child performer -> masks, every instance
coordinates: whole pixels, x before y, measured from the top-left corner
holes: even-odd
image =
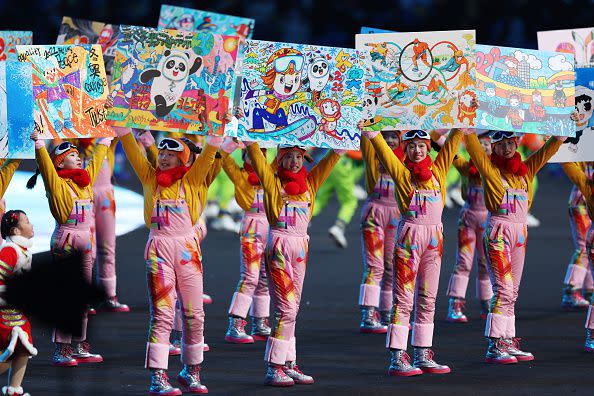
[[[485,206],[480,176],[472,161],[468,161],[458,155],[453,163],[462,177],[462,192],[466,203],[461,210],[458,225],[458,246],[456,263],[449,281],[447,292],[449,299],[449,306],[446,320],[451,322],[464,323],[468,320],[464,312],[466,291],[476,251],[478,269],[476,283],[476,292],[481,304],[481,318],[486,319],[489,309],[489,302],[493,294],[491,284],[488,273],[483,241],[483,237],[488,216],[488,212]],[[487,155],[491,155],[491,144],[489,132],[487,131],[479,135],[479,140]]]
[[[92,228],[94,224],[93,193],[91,188],[99,172],[112,138],[99,139],[92,159],[84,169],[77,147],[66,141],[60,143],[52,151],[52,156],[49,155],[42,140],[38,140],[38,135],[35,131],[30,137],[35,141],[36,157],[38,169],[26,186],[33,189],[38,175],[42,175],[51,213],[56,221],[56,228],[51,239],[51,251],[54,256],[64,256],[78,250],[82,255],[83,274],[88,282],[92,282],[92,270],[96,253],[96,247]],[[96,363],[104,361],[101,355],[90,353],[90,344],[86,341],[87,317],[86,312],[83,320],[81,337],[73,339],[71,335],[55,330],[53,336],[55,347],[52,359],[52,365],[63,367],[75,366],[81,363]]]
[[[27,396],[21,386],[29,358],[37,355],[37,349],[32,345],[31,328],[30,321],[18,310],[7,306],[0,292],[0,373],[9,370],[9,386],[2,387],[2,394],[12,396],[22,395]],[[2,237],[5,241],[0,250],[0,290],[4,289],[6,280],[13,275],[30,268],[32,259],[31,247],[34,234],[33,227],[24,211],[18,210],[10,210],[3,215],[0,224],[0,229]]]
[[[441,219],[446,191],[445,184],[446,175],[459,148],[462,133],[457,130],[452,131],[433,163],[428,154],[431,148],[431,139],[429,133],[421,130],[409,130],[402,137],[406,157],[403,164],[396,156],[378,132],[364,132],[375,148],[379,160],[395,182],[395,194],[402,217],[399,223],[395,241],[393,286],[394,296],[393,318],[388,330],[386,345],[390,350],[391,358],[388,374],[396,376],[411,376],[426,373],[444,374],[450,372],[450,367],[434,362],[432,348],[435,306],[441,262],[443,237],[443,228]],[[411,343],[414,347],[413,366],[406,354],[410,316],[414,305],[415,311],[412,326],[413,331]]]
[[[184,165],[189,162],[190,151],[187,145],[180,140],[169,138],[162,139],[159,143],[158,163],[156,170],[143,154],[128,128],[114,128],[119,136],[127,156],[135,172],[143,185],[145,222],[150,231],[145,253],[147,277],[150,294],[150,308],[151,316],[145,366],[151,370],[151,383],[149,395],[180,395],[182,391],[171,386],[166,374],[169,352],[169,340],[173,322],[177,289],[183,313],[183,341],[181,358],[184,366],[178,377],[178,381],[188,393],[208,393],[207,388],[201,384],[199,374],[203,357],[204,337],[204,314],[202,296],[203,284],[201,251],[195,228],[203,206],[201,189],[206,189],[205,181],[208,170],[215,158],[216,151],[223,139],[209,136],[205,149],[189,169]]]
[[[268,242],[266,249],[266,265],[273,308],[275,313],[271,334],[267,341],[265,360],[268,364],[265,380],[265,384],[273,386],[290,386],[294,384],[312,384],[315,379],[302,373],[296,363],[296,348],[295,331],[296,319],[299,308],[308,255],[309,238],[307,230],[311,215],[314,197],[320,186],[325,180],[340,157],[338,149],[329,153],[315,166],[308,173],[303,166],[305,149],[296,146],[280,147],[276,159],[278,167],[276,173],[267,162],[257,143],[246,142],[249,160],[264,189],[264,208],[270,227]]]
[[[588,213],[590,218],[594,218],[594,183],[591,174],[585,172],[590,163],[563,163],[562,166],[569,177],[582,194],[586,205]],[[590,302],[585,326],[587,331],[584,348],[586,352],[594,353],[594,308]],[[587,233],[586,242],[586,252],[589,262],[590,271],[594,268],[594,227],[591,223]]]
[[[3,197],[13,176],[15,172],[18,168],[20,164],[21,160],[7,159],[0,159],[0,217],[5,213],[6,207],[5,201]]]
[[[368,195],[362,210],[361,227],[361,234],[364,270],[359,295],[359,305],[362,311],[362,316],[360,327],[361,333],[386,333],[391,320],[391,315],[393,303],[392,278],[392,264],[397,226],[401,216],[396,199],[394,181],[380,162],[371,142],[364,135],[361,139],[361,147],[362,155],[365,166],[365,182]],[[404,161],[404,153],[401,143],[400,132],[395,130],[388,130],[380,132],[389,147],[400,161]],[[379,306],[379,315],[376,313]]]
[[[235,200],[245,212],[241,222],[240,243],[240,278],[229,308],[229,325],[225,338],[227,342],[243,344],[252,343],[256,340],[266,340],[270,334],[268,323],[270,299],[267,280],[263,260],[269,232],[269,226],[264,209],[264,191],[256,173],[252,167],[246,151],[241,152],[244,161],[243,168],[240,168],[230,154],[239,146],[229,137],[222,146],[223,154],[223,169],[235,187]],[[248,309],[252,320],[251,335],[246,334],[245,328]],[[265,156],[266,149],[261,149]]]
[[[575,250],[573,254],[565,276],[562,303],[562,308],[566,310],[584,309],[589,307],[594,287],[592,276],[589,265],[586,243],[587,233],[591,225],[591,218],[588,214],[587,206],[585,201],[584,196],[575,184],[571,191],[569,199],[569,213],[570,223]],[[594,179],[594,162],[583,162],[578,164],[585,173],[589,181]],[[584,294],[581,293],[583,288]]]
[[[128,306],[119,302],[116,293],[116,267],[115,256],[116,238],[115,229],[116,225],[115,216],[116,206],[114,198],[114,188],[112,183],[113,167],[115,159],[115,149],[119,140],[114,139],[111,144],[102,164],[101,168],[92,187],[95,217],[95,230],[97,250],[97,276],[98,284],[103,286],[108,298],[98,306],[100,310],[112,312],[129,312]],[[95,148],[94,139],[78,139],[78,143],[84,163],[88,162],[92,157]]]
[[[494,293],[486,323],[485,335],[489,342],[485,358],[488,363],[506,364],[534,360],[533,354],[520,350],[520,339],[516,338],[515,323],[515,303],[517,299],[525,258],[527,235],[527,215],[532,199],[532,182],[534,177],[559,148],[564,138],[553,138],[523,162],[517,150],[520,138],[513,132],[496,131],[491,134],[492,152],[490,159],[483,149],[476,134],[467,129],[465,138],[467,149],[481,177],[484,190],[485,203],[490,214],[484,237],[487,257],[488,268]]]

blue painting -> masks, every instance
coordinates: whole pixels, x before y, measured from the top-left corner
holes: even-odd
[[[200,31],[229,36],[237,36],[243,39],[247,39],[252,38],[255,20],[253,19],[222,14],[212,12],[173,6],[164,4],[161,8],[158,25],[158,29],[175,29],[190,32]]]
[[[369,27],[363,26],[365,27],[361,27],[361,29],[360,33],[363,34],[367,34],[386,33],[396,33],[396,31],[383,29],[377,28]]]
[[[0,31],[0,61],[16,61],[18,58],[16,50],[16,45],[32,45],[32,31]]]
[[[0,158],[7,158],[30,159],[34,158],[34,142],[29,138],[34,126],[33,112],[34,106],[32,80],[32,69],[31,64],[18,62],[0,62]]]

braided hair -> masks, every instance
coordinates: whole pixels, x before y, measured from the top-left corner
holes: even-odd
[[[0,224],[0,233],[3,239],[5,239],[12,235],[13,228],[17,227],[20,219],[20,214],[27,214],[21,210],[8,210],[2,217]]]

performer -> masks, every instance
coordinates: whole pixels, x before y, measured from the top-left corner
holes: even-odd
[[[537,173],[555,153],[565,138],[553,138],[523,162],[518,152],[519,136],[513,132],[498,131],[491,134],[492,152],[490,159],[483,149],[476,134],[469,130],[465,138],[467,149],[481,177],[484,190],[485,204],[490,213],[489,219],[484,237],[487,254],[487,263],[494,293],[486,323],[485,335],[489,342],[485,361],[491,363],[506,364],[534,360],[533,354],[520,350],[520,339],[516,338],[515,323],[515,303],[517,299],[524,265],[527,235],[527,214],[532,202],[532,180]]]
[[[13,176],[15,172],[18,168],[22,160],[6,159],[0,159],[0,217],[5,213],[6,209],[6,205],[5,200],[3,197]]]
[[[588,255],[586,243],[587,233],[591,225],[591,218],[588,214],[587,206],[584,196],[575,184],[572,188],[569,199],[569,213],[570,223],[575,250],[573,254],[565,276],[561,307],[566,310],[584,309],[589,307],[594,287],[592,276],[588,261]],[[589,180],[594,180],[594,162],[583,162],[578,164]],[[584,294],[580,293],[583,289]]]
[[[261,184],[251,164],[246,151],[242,149],[243,168],[240,168],[230,154],[238,148],[238,144],[228,137],[222,147],[223,152],[223,169],[235,186],[235,199],[245,212],[241,222],[240,245],[240,278],[229,308],[229,325],[225,338],[227,342],[243,344],[252,343],[256,340],[266,340],[270,334],[268,323],[270,299],[266,274],[263,259],[269,232],[269,226],[264,209],[264,192]],[[251,335],[246,334],[245,327],[249,309],[252,322]],[[262,149],[264,156],[267,149]]]
[[[464,323],[468,321],[464,312],[466,291],[476,251],[477,265],[476,294],[480,301],[481,309],[481,318],[486,319],[489,309],[489,302],[493,294],[486,263],[483,238],[488,216],[488,212],[485,206],[482,186],[480,176],[472,161],[468,161],[460,156],[457,156],[453,163],[463,179],[462,186],[462,192],[465,200],[465,204],[460,213],[458,224],[458,246],[456,263],[449,281],[447,292],[449,299],[449,306],[446,320],[451,322]],[[489,133],[488,131],[479,134],[479,140],[487,155],[491,156],[491,143]]]
[[[150,292],[150,308],[151,316],[145,366],[151,370],[151,383],[149,395],[179,395],[182,391],[171,386],[166,374],[169,352],[169,339],[173,323],[176,289],[179,293],[183,312],[182,359],[184,366],[178,377],[179,382],[188,393],[207,393],[207,388],[201,384],[199,374],[203,357],[203,346],[204,314],[202,298],[203,284],[201,251],[195,228],[203,206],[200,200],[204,193],[207,170],[213,163],[221,138],[209,137],[205,148],[189,170],[185,165],[191,156],[188,146],[180,140],[169,138],[162,139],[159,144],[158,167],[154,168],[143,154],[128,128],[115,128],[131,165],[143,185],[145,222],[150,231],[145,253],[148,285]]]
[[[402,137],[406,157],[403,164],[396,156],[378,132],[364,132],[365,136],[370,139],[380,161],[395,182],[395,196],[402,217],[398,225],[395,243],[394,260],[394,279],[393,283],[394,305],[392,321],[388,329],[386,345],[391,356],[388,374],[395,376],[411,376],[426,373],[444,374],[450,372],[450,368],[434,361],[432,347],[434,322],[433,323],[441,262],[443,238],[443,228],[441,219],[446,191],[445,184],[446,175],[458,150],[462,134],[459,130],[453,129],[433,163],[428,154],[431,149],[431,139],[429,133],[421,130],[409,130]],[[414,356],[412,366],[406,353],[410,318],[413,305],[415,310],[412,326],[413,332],[411,342],[414,348]]]
[[[386,333],[391,321],[391,315],[393,303],[393,292],[392,287],[394,242],[396,235],[397,226],[401,216],[396,199],[394,181],[386,169],[381,163],[371,142],[364,135],[361,139],[361,147],[362,155],[365,166],[365,183],[368,196],[362,209],[361,226],[361,235],[363,258],[363,275],[359,295],[359,305],[362,311],[362,316],[360,327],[361,333]],[[380,132],[389,147],[400,161],[404,161],[404,153],[401,143],[400,132],[395,130],[388,130]],[[379,315],[376,313],[379,307]]]
[[[34,188],[38,174],[42,176],[51,213],[56,221],[56,227],[51,239],[51,253],[57,257],[64,257],[75,251],[80,252],[82,256],[83,274],[88,282],[92,283],[92,269],[96,254],[96,246],[92,228],[94,224],[93,192],[91,187],[98,175],[112,138],[99,139],[92,159],[84,169],[77,147],[66,140],[53,148],[51,158],[42,141],[38,139],[38,132],[33,132],[30,137],[35,141],[36,157],[38,169],[27,184],[27,188]],[[103,361],[102,355],[90,353],[90,344],[86,341],[87,317],[86,312],[83,319],[81,337],[74,338],[55,329],[53,336],[55,347],[52,359],[53,366],[65,367],[76,366],[80,363],[97,363]]]
[[[111,144],[92,188],[94,196],[93,198],[95,218],[95,231],[97,250],[97,283],[105,289],[107,299],[96,308],[104,311],[113,312],[129,312],[129,306],[118,301],[116,290],[116,268],[115,255],[116,239],[115,228],[116,224],[115,217],[116,206],[114,198],[114,189],[112,180],[115,157],[115,149],[119,140],[114,139]],[[91,160],[95,147],[94,139],[77,139],[84,165]]]
[[[10,307],[2,297],[5,281],[11,276],[31,267],[32,255],[31,249],[34,232],[33,227],[24,211],[18,210],[10,210],[2,216],[0,227],[2,237],[5,241],[0,250],[0,375],[9,369],[9,385],[2,388],[2,394],[11,396],[26,395],[21,385],[25,374],[29,358],[37,355],[37,349],[32,345],[31,326],[27,318],[18,310]]]
[[[329,153],[315,166],[308,173],[303,166],[305,149],[295,146],[283,147],[279,148],[276,160],[279,169],[275,173],[272,167],[268,164],[257,143],[244,142],[249,145],[247,150],[250,161],[264,191],[264,208],[270,227],[270,231],[266,252],[266,266],[274,312],[274,320],[271,334],[267,341],[265,360],[268,364],[265,380],[265,384],[273,386],[290,386],[294,384],[312,384],[315,380],[310,376],[303,374],[296,363],[296,347],[295,332],[296,318],[299,308],[308,254],[309,237],[307,231],[311,215],[314,197],[319,187],[325,180],[340,157],[338,149]]]
[[[594,218],[594,184],[591,175],[587,170],[591,163],[564,163],[561,165],[571,180],[580,191],[587,206],[587,209],[590,219]],[[594,352],[594,309],[592,303],[590,303],[585,326],[586,328],[586,339],[584,347],[585,351],[590,353]],[[590,272],[594,267],[594,226],[590,223],[586,239],[586,252],[589,262]]]

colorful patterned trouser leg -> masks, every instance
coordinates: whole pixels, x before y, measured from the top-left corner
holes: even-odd
[[[587,251],[589,260],[590,272],[594,271],[594,226],[591,225],[588,231],[587,236]],[[591,301],[589,307],[585,326],[587,329],[594,330],[594,308]]]
[[[397,207],[383,205],[369,200],[362,209],[362,249],[364,269],[362,282],[360,286],[359,305],[375,307],[383,311],[390,311],[392,307],[392,284],[394,244],[399,216]]]
[[[594,289],[592,281],[592,275],[589,269],[588,256],[586,249],[586,236],[591,224],[585,205],[571,206],[569,210],[570,223],[575,249],[566,273],[564,283],[572,286],[578,289]]]
[[[76,251],[80,252],[82,256],[83,275],[89,283],[92,281],[92,270],[95,260],[96,248],[94,238],[91,231],[87,230],[78,230],[74,228],[65,226],[57,227],[51,238],[51,251],[54,256],[59,257],[64,257]],[[81,337],[76,337],[54,330],[52,340],[53,342],[70,344],[73,341],[84,341],[86,338],[87,325],[88,319],[85,311],[82,324],[82,332]]]
[[[116,296],[116,289],[115,248],[116,240],[115,229],[116,221],[115,212],[116,208],[114,199],[113,188],[102,190],[94,191],[95,223],[96,238],[97,244],[97,262],[98,266],[97,271],[98,283],[104,287],[108,297],[112,297]]]
[[[272,332],[267,342],[265,354],[265,361],[279,365],[296,360],[295,328],[300,302],[307,262],[309,237],[305,236],[296,236],[272,231],[266,250],[266,261],[273,312]]]
[[[486,321],[485,336],[495,338],[508,338],[515,337],[515,303],[517,299],[524,265],[527,236],[527,228],[525,224],[506,221],[492,218],[485,233],[485,242],[487,254],[489,274],[493,285],[493,296],[491,300],[490,311]]]
[[[200,364],[203,360],[203,346],[204,314],[202,297],[203,291],[203,283],[202,260],[199,242],[193,234],[187,237],[153,237],[148,240],[145,256],[151,316],[146,356],[145,367],[157,369],[167,369],[169,352],[169,338],[173,323],[176,297],[176,289],[183,317],[182,355],[181,359],[184,364]]]
[[[403,222],[399,226],[394,254],[394,305],[392,323],[389,327],[386,342],[386,348],[406,350],[409,330],[410,317],[414,306],[414,314],[412,326],[413,332],[411,340],[412,345],[418,347],[431,347],[433,335],[435,306],[438,287],[443,246],[443,230],[442,225],[422,225]]]
[[[263,264],[264,251],[266,247],[266,242],[268,238],[268,223],[265,216],[250,216],[246,214],[242,222],[242,234],[240,240],[240,278],[229,309],[229,314],[238,317],[245,318],[251,306],[250,314],[255,317],[268,317],[270,300],[268,288],[268,283]]]
[[[448,285],[447,295],[450,297],[465,298],[470,274],[474,260],[475,252],[477,256],[477,267],[478,267],[476,284],[477,296],[480,300],[489,300],[492,296],[492,288],[487,269],[484,247],[483,238],[485,227],[485,223],[488,216],[488,212],[479,212],[467,209],[463,209],[460,216],[458,224],[458,241],[457,260]]]

